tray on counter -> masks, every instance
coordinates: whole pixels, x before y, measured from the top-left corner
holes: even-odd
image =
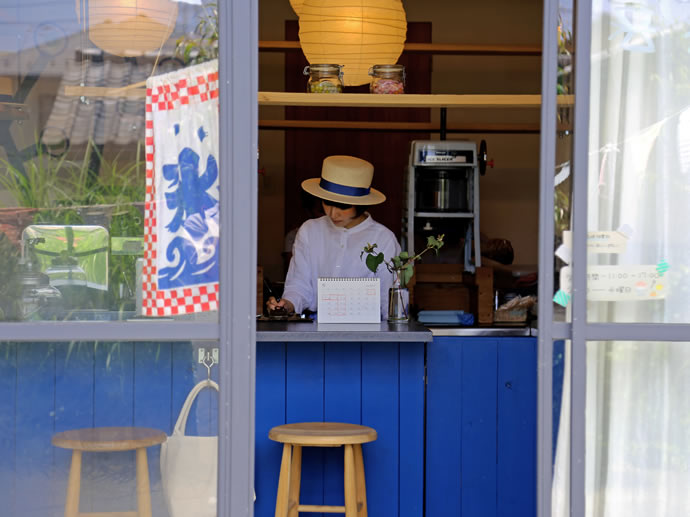
[[[474,316],[470,313],[459,310],[432,310],[428,311],[420,311],[416,319],[421,323],[427,325],[444,325],[467,326],[472,326],[475,322]]]

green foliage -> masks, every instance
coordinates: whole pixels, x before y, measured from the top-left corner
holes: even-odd
[[[21,318],[21,301],[22,287],[19,278],[19,261],[20,253],[18,249],[4,233],[0,233],[0,263],[2,266],[0,269],[0,321],[16,320]]]
[[[64,224],[83,224],[78,211],[65,208],[70,207],[97,205],[120,205],[144,200],[145,189],[144,162],[141,158],[141,144],[137,148],[137,154],[135,162],[122,166],[120,154],[108,162],[93,142],[88,142],[82,161],[67,160],[66,155],[55,157],[44,151],[41,144],[37,142],[37,156],[26,163],[26,175],[4,159],[0,159],[0,186],[9,192],[18,206],[41,209],[34,222]],[[97,156],[101,171],[96,179],[90,168],[93,155]]]
[[[182,59],[185,64],[197,64],[218,58],[218,4],[215,2],[208,2],[202,5],[204,11],[193,33],[179,38],[176,42],[176,55]]]
[[[131,255],[111,255],[109,267],[109,290],[110,298],[120,311],[132,308],[126,306],[135,294],[136,264],[137,256]],[[143,219],[139,211],[135,206],[130,205],[122,208],[119,212],[114,214],[110,226],[110,237],[135,237],[142,236],[144,232]]]
[[[107,206],[112,215],[109,230],[111,237],[143,237],[143,219],[135,203],[143,203],[145,196],[145,163],[142,156],[142,146],[138,144],[134,161],[124,163],[121,154],[107,160],[99,147],[89,141],[80,160],[70,160],[65,156],[55,157],[46,152],[39,142],[36,146],[38,153],[36,157],[26,163],[26,175],[5,160],[0,160],[0,187],[6,189],[13,198],[16,205],[38,209],[33,218],[35,224],[83,225],[91,206]],[[136,255],[116,255],[109,258],[109,283],[108,304],[121,309],[133,299],[135,288]],[[0,277],[0,311],[7,312],[3,305],[3,283]],[[75,301],[82,308],[89,308],[89,300]],[[97,175],[91,170],[93,162],[98,162],[99,170]],[[17,301],[21,300],[21,289],[15,296],[8,299]],[[95,307],[102,304],[100,297],[91,304]],[[0,250],[0,264],[5,264],[2,260],[2,250]]]
[[[63,190],[64,184],[61,178],[69,171],[73,164],[66,160],[64,156],[57,158],[45,152],[42,146],[38,143],[36,157],[27,163],[26,173],[19,170],[6,159],[0,159],[0,186],[9,192],[19,206],[34,208],[42,208],[54,206],[57,200],[65,194]]]
[[[369,270],[376,273],[380,265],[384,264],[389,271],[394,274],[402,287],[406,287],[414,274],[414,265],[415,261],[420,260],[422,255],[428,251],[433,249],[436,254],[444,243],[443,241],[444,235],[440,235],[436,237],[428,236],[426,248],[419,253],[411,257],[407,251],[403,251],[398,255],[393,257],[387,262],[383,254],[376,252],[377,244],[367,244],[360,254],[360,258],[366,253],[365,262]]]

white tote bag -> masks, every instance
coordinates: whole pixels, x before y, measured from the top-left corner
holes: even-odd
[[[165,501],[170,517],[215,517],[217,513],[217,468],[218,436],[186,436],[185,431],[190,410],[198,394],[206,387],[219,390],[218,384],[211,380],[203,380],[191,390],[184,403],[172,434],[161,447],[160,460],[162,484]]]

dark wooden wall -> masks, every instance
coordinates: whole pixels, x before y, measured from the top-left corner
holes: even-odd
[[[373,187],[383,192],[388,198],[385,203],[371,209],[372,216],[400,236],[404,180],[411,141],[417,139],[429,139],[429,133],[346,130],[305,129],[307,130],[286,130],[285,165],[285,217],[286,231],[301,224],[308,216],[302,209],[300,201],[300,184],[305,179],[319,176],[323,159],[330,155],[340,154],[356,156],[370,161],[375,167]],[[323,120],[397,122],[428,122],[430,118],[430,109],[286,107],[286,119],[301,120]],[[398,62],[404,65],[407,73],[406,93],[427,94],[431,92],[431,54],[408,54],[404,53]],[[303,69],[308,63],[302,52],[290,52],[286,54],[285,79],[285,90],[292,92],[302,92],[306,91],[307,77],[303,75]],[[431,24],[426,22],[409,22],[407,33],[407,42],[431,42]],[[298,40],[298,22],[286,21],[286,40]],[[368,92],[368,84],[360,87],[346,87],[345,92]]]

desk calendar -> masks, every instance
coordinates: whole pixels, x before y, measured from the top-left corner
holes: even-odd
[[[376,278],[318,278],[318,323],[380,323],[380,280]]]

